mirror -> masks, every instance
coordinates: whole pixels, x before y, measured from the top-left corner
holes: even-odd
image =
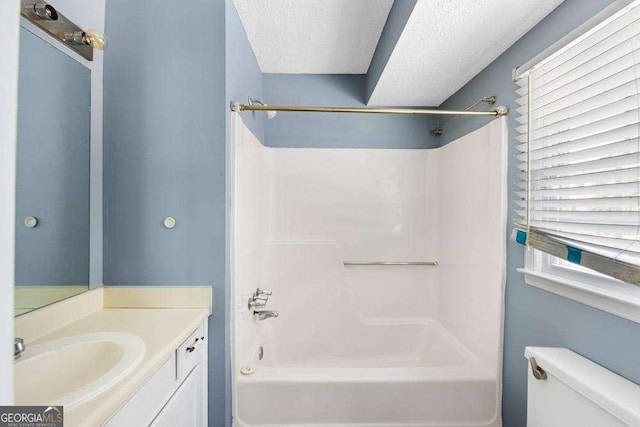
[[[15,314],[19,315],[88,290],[89,276],[89,249],[90,137],[91,70],[22,26],[20,37],[18,132],[17,159],[15,254]]]

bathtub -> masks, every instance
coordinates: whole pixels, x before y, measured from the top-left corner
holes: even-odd
[[[266,148],[243,124],[239,115],[233,115],[234,125],[231,246],[231,287],[230,318],[233,427],[299,426],[304,427],[501,427],[502,322],[505,276],[507,152],[506,122],[503,118],[437,150],[304,149]],[[258,287],[273,290],[266,309],[279,311],[279,317],[258,321],[247,305]],[[347,261],[438,261],[437,266],[354,265]]]
[[[337,332],[328,343],[326,334],[317,334],[311,329],[294,330],[299,326],[277,319],[271,323],[264,322],[248,355],[236,378],[237,393],[235,425],[246,426],[449,426],[499,426],[497,410],[498,388],[497,379],[478,359],[444,328],[434,321],[406,322],[361,322],[357,328],[349,327]]]

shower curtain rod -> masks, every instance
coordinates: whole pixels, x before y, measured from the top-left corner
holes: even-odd
[[[231,111],[237,112],[246,111],[272,111],[295,112],[311,112],[334,113],[359,113],[382,114],[412,114],[435,115],[457,115],[480,116],[503,116],[508,114],[508,109],[502,106],[490,111],[470,111],[464,110],[460,111],[450,110],[425,109],[403,108],[358,107],[340,107],[300,106],[287,106],[265,105],[254,104],[250,105],[236,102],[231,102]]]
[[[482,103],[486,103],[492,105],[496,104],[497,98],[494,96],[484,96],[475,102],[464,109],[463,111],[468,111]],[[444,129],[450,124],[460,117],[456,114],[441,125],[431,131],[431,135],[436,136],[442,136],[444,133]],[[498,107],[499,109],[505,107]]]

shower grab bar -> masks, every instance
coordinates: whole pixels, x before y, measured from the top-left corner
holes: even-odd
[[[346,266],[374,266],[378,265],[385,266],[437,266],[440,264],[436,261],[412,262],[383,261],[345,261],[342,263]]]

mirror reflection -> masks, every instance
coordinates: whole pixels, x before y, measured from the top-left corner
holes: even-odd
[[[90,69],[28,30],[21,27],[20,49],[17,169],[15,292],[15,314],[18,315],[88,290],[89,276],[89,204],[90,182],[90,105],[91,90]]]

